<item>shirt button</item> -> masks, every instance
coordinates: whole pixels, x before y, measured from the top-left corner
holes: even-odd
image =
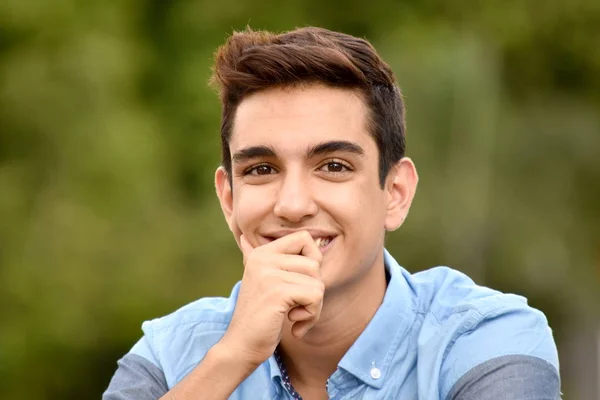
[[[378,368],[374,367],[370,370],[370,374],[373,379],[379,379],[381,376],[381,372]]]

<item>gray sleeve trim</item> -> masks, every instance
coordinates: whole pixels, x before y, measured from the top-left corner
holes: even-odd
[[[141,356],[134,354],[128,354],[118,361],[118,367],[107,389],[103,395],[102,400],[157,400],[169,391],[163,371],[151,362]]]
[[[521,355],[509,355],[492,359],[480,364],[469,371],[456,382],[447,396],[447,400],[557,400],[561,399],[559,373],[553,365],[538,357]]]

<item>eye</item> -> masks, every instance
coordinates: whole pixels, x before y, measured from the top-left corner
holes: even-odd
[[[244,175],[251,175],[255,176],[264,175],[269,175],[274,173],[275,172],[274,168],[268,165],[258,165],[256,166],[251,168],[245,171]]]
[[[341,173],[349,171],[350,169],[348,166],[340,162],[336,161],[329,161],[321,166],[320,169],[321,170],[325,172],[334,173]]]

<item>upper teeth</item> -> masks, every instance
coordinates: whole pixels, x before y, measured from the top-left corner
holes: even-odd
[[[328,238],[317,238],[315,241],[318,247],[324,247],[330,243],[331,239],[327,237]]]

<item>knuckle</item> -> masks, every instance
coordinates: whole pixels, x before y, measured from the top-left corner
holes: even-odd
[[[302,236],[300,236],[303,240],[312,242],[313,240],[311,234],[307,231],[301,231],[300,234]]]
[[[325,284],[324,282],[319,280],[318,283],[318,289],[322,295],[323,293],[324,295],[325,290],[326,286],[325,288]]]
[[[319,249],[318,253],[316,253],[316,258],[315,260],[317,263],[319,267],[323,260],[323,255]]]
[[[320,269],[320,265],[319,261],[311,259],[309,259],[308,262],[308,267],[311,273],[312,271],[313,275],[318,276],[319,274]]]
[[[313,287],[313,289],[312,294],[315,300],[319,300],[323,298],[324,292],[324,285],[320,284],[318,284]]]

